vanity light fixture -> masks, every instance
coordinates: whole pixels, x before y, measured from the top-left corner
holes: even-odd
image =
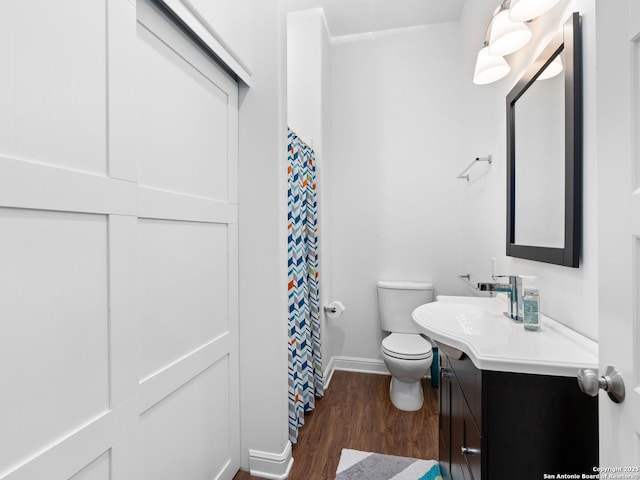
[[[503,57],[513,53],[527,44],[532,37],[532,33],[525,23],[543,14],[555,6],[560,0],[503,0],[494,13],[489,24],[482,47],[478,53],[474,73],[473,82],[479,86],[500,80],[510,72],[510,66]],[[549,66],[541,78],[551,78],[562,71],[562,64],[559,59]]]
[[[521,21],[516,22],[510,19],[509,10],[511,0],[504,0],[493,17],[490,28],[489,45],[489,54],[496,56],[504,56],[514,52],[528,43],[531,38],[532,34],[528,27]]]
[[[543,14],[555,6],[560,0],[511,0],[511,5],[509,11],[509,18],[513,21],[518,21],[522,22],[531,20]]]

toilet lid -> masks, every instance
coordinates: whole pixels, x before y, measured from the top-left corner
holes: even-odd
[[[424,359],[432,356],[432,346],[427,340],[418,334],[409,334],[393,333],[382,340],[382,350],[389,355],[397,358],[414,359]]]

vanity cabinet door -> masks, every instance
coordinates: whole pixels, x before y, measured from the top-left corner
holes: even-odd
[[[482,420],[482,390],[481,386],[482,378],[482,371],[476,367],[468,356],[464,355],[461,359],[449,359],[451,369],[455,372],[455,377],[459,385],[468,407],[469,407],[471,416],[479,431]]]
[[[451,467],[451,458],[450,454],[451,442],[451,396],[452,376],[449,363],[448,358],[441,350],[439,358],[440,363],[439,380],[439,435],[440,439],[439,460],[442,476],[444,480],[452,480],[450,471]]]
[[[516,471],[519,480],[540,480],[547,474],[563,473],[578,475],[593,475],[593,467],[598,465],[598,399],[584,394],[580,391],[575,377],[564,377],[530,374],[483,371],[483,429],[483,434],[486,438],[486,477],[492,480],[512,480]]]
[[[443,478],[447,480],[540,480],[547,473],[591,474],[598,461],[598,409],[597,398],[589,397],[580,392],[575,378],[478,370],[467,356],[455,360],[441,354],[440,391],[440,464]]]
[[[451,382],[451,434],[450,453],[451,469],[450,471],[452,480],[461,480],[465,478],[466,470],[465,460],[461,450],[464,444],[465,438],[464,412],[467,409],[462,391],[458,382],[455,380]]]
[[[476,379],[478,371],[469,358],[454,360],[447,358],[442,364],[441,372],[440,411],[440,424],[441,440],[440,461],[443,478],[450,480],[481,480],[481,468],[482,464],[481,447],[481,437],[478,425],[479,420],[473,410],[480,410],[479,406],[480,394],[478,390],[479,383]]]
[[[463,470],[464,478],[470,480],[481,480],[482,476],[481,471],[481,456],[482,450],[480,433],[477,428],[468,405],[463,402],[462,433],[463,437],[462,439],[461,452],[463,460]]]

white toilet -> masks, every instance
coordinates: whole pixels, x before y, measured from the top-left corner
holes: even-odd
[[[432,363],[432,346],[428,340],[420,335],[412,321],[412,311],[420,305],[433,301],[433,287],[432,283],[377,281],[377,287],[381,329],[391,334],[382,340],[382,356],[385,364],[392,376],[390,387],[390,398],[394,406],[401,410],[408,411],[419,410],[423,403],[423,392],[421,380],[428,372]]]

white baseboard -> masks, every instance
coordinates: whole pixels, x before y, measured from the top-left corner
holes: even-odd
[[[325,369],[324,376],[325,382],[324,386],[325,390],[328,388],[334,372],[339,370],[346,371],[372,374],[391,375],[382,359],[370,359],[357,357],[333,356],[329,361]],[[426,374],[426,378],[431,378],[430,371]]]
[[[382,359],[372,359],[356,357],[334,356],[329,361],[325,370],[325,390],[329,386],[333,373],[337,370],[373,374],[390,375],[390,374]]]
[[[324,368],[323,375],[324,383],[324,387],[325,391],[328,388],[335,370],[334,359],[336,357],[331,357],[331,358],[328,363]]]
[[[292,456],[292,446],[291,442],[287,442],[285,449],[282,453],[277,453],[265,452],[249,449],[249,460],[250,474],[257,477],[274,480],[286,480],[291,470],[294,460]]]

